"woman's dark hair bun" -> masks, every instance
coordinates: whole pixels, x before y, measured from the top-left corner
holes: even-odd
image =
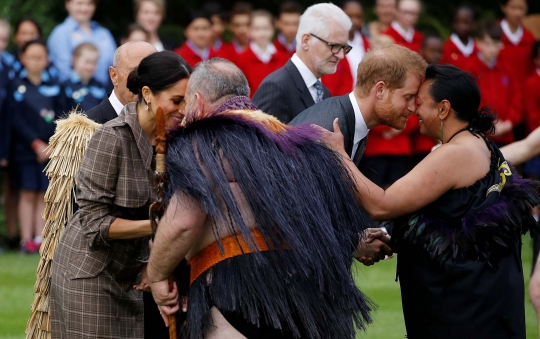
[[[488,106],[483,106],[477,114],[472,115],[470,121],[470,126],[477,130],[486,134],[495,134],[495,122],[497,119],[497,117]]]
[[[139,94],[139,86],[140,82],[138,74],[138,68],[134,68],[130,73],[127,80],[127,88],[134,94]]]

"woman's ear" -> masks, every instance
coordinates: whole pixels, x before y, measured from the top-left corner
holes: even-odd
[[[449,117],[448,116],[451,110],[452,109],[449,101],[448,100],[444,100],[440,102],[438,106],[439,112],[438,111],[439,118],[442,120],[444,120]]]
[[[151,103],[153,100],[153,94],[151,90],[148,86],[144,86],[141,91],[142,93],[143,98],[146,104]]]

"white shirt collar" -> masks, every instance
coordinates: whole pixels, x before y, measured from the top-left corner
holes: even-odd
[[[115,94],[114,89],[109,97],[109,101],[117,114],[118,116],[122,110],[124,106],[119,100]]]
[[[414,37],[415,30],[412,28],[411,28],[406,31],[401,27],[397,21],[393,21],[390,26],[408,42],[410,43],[413,41]]]
[[[353,141],[353,147],[352,151],[351,158],[354,158],[356,152],[360,141],[366,137],[369,131],[366,124],[355,96],[353,91],[349,95],[350,100],[354,110],[355,118],[355,131]]]
[[[308,67],[305,64],[297,55],[296,52],[291,58],[291,60],[297,68],[303,79],[308,89],[313,86],[316,82],[318,80]]]
[[[259,60],[266,64],[270,61],[272,57],[277,51],[276,47],[271,43],[268,44],[265,51],[262,51],[260,47],[254,42],[252,42],[254,41],[250,42],[250,47],[253,53],[256,55]]]
[[[521,40],[523,36],[524,31],[521,25],[518,26],[518,28],[515,33],[512,32],[507,21],[503,19],[500,24],[501,28],[504,33],[508,38],[513,45],[518,45]]]
[[[463,44],[463,43],[456,33],[453,33],[450,37],[450,39],[462,54],[468,57],[473,53],[474,49],[474,39],[471,37],[468,38],[467,46]]]

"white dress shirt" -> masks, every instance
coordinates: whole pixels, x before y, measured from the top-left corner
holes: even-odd
[[[122,110],[124,107],[124,106],[119,100],[115,94],[114,89],[108,99],[118,116]]]
[[[362,139],[366,137],[369,131],[366,124],[355,96],[353,91],[349,95],[350,100],[354,110],[355,116],[355,129],[353,141],[353,146],[351,156],[353,160],[359,145],[359,143]]]
[[[308,67],[304,63],[295,53],[292,57],[291,60],[298,70],[304,81],[306,85],[309,90],[314,102],[316,102],[317,96],[317,89],[313,86],[318,80]]]

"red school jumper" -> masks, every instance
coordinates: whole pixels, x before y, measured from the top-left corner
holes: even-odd
[[[272,58],[266,63],[260,60],[256,54],[253,51],[249,45],[248,47],[243,53],[239,55],[238,60],[240,60],[238,67],[239,67],[247,78],[250,89],[251,97],[252,97],[265,77],[285,65],[288,60],[288,55],[282,52],[278,51],[272,55]]]
[[[534,72],[535,68],[531,58],[532,51],[532,47],[535,41],[534,35],[528,30],[521,26],[523,30],[523,34],[519,42],[515,44],[510,40],[507,34],[503,31],[502,39],[503,45],[498,58],[498,61],[504,65],[511,73],[518,85],[521,86],[532,73]],[[503,25],[503,21],[501,21],[501,28]]]
[[[511,74],[507,69],[504,64],[498,62],[492,67],[490,67],[476,55],[472,56],[466,68],[478,79],[477,82],[479,86],[481,94],[481,100],[480,107],[489,106],[493,112],[497,115],[500,121],[510,120],[515,128],[522,120],[523,116],[523,109],[521,91]],[[496,137],[491,135],[488,136],[499,145],[505,145],[514,141],[514,136],[512,131],[504,135]]]
[[[416,30],[414,30],[413,40],[410,42],[406,40],[403,36],[390,25],[387,30],[382,33],[393,38],[396,44],[398,44],[408,48],[418,53],[420,52],[421,47],[424,37],[424,35]]]
[[[532,75],[528,77],[524,84],[523,93],[524,108],[525,113],[524,115],[528,133],[532,132],[535,129],[540,126],[540,69],[536,69]]]
[[[451,37],[446,40],[443,46],[443,55],[440,64],[450,64],[455,66],[463,70],[467,65],[471,56],[477,54],[478,50],[475,44],[473,39],[470,40],[473,45],[474,45],[472,53],[468,56],[464,54],[462,50],[455,44]]]
[[[174,50],[174,54],[175,53],[182,57],[191,67],[195,67],[195,65],[202,61],[204,61],[203,60],[200,55],[195,52],[187,43],[188,42],[184,42],[181,46]],[[210,47],[208,58],[204,60],[207,60],[217,56],[216,52],[211,48]]]

